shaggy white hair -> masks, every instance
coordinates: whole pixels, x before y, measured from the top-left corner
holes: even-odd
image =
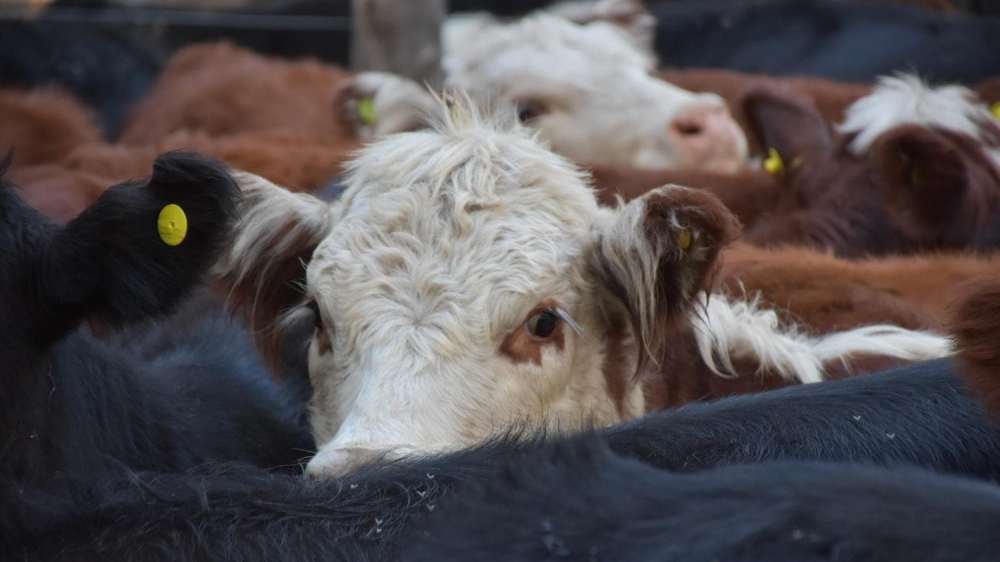
[[[906,124],[914,124],[966,134],[978,140],[983,141],[983,123],[992,123],[995,119],[987,105],[970,89],[957,85],[946,85],[934,87],[912,74],[881,77],[873,91],[855,102],[846,110],[844,122],[837,127],[840,133],[856,135],[848,147],[856,154],[866,153],[876,139],[894,127]],[[993,161],[1000,166],[1000,150],[994,148],[988,150]]]
[[[821,382],[825,377],[824,364],[836,360],[849,367],[851,358],[861,356],[880,356],[912,361],[928,360],[948,356],[954,351],[950,338],[926,331],[916,331],[889,325],[874,325],[818,336],[806,335],[794,324],[781,324],[776,311],[759,307],[759,298],[734,300],[722,294],[707,295],[700,293],[700,306],[689,315],[695,331],[700,357],[713,372],[728,378],[736,373],[733,358],[751,359],[758,363],[758,372],[773,372],[792,382],[808,383]]]

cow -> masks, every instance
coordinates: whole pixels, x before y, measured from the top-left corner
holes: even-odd
[[[984,104],[978,103],[969,90],[954,86],[932,88],[912,77],[893,77],[882,80],[873,92],[850,107],[838,133],[830,132],[809,102],[763,90],[749,95],[745,103],[757,108],[747,113],[754,116],[759,136],[782,164],[776,176],[788,188],[768,217],[761,217],[746,233],[746,241],[766,245],[797,243],[827,248],[846,257],[974,247],[985,249],[995,247],[997,195],[1000,179],[995,148],[1000,129]]]
[[[0,120],[5,124],[0,134],[0,150],[15,149],[17,156],[15,164],[20,167],[53,162],[69,153],[72,149],[85,144],[100,142],[103,137],[93,114],[78,100],[66,92],[52,88],[30,90],[3,88],[0,92]]]
[[[375,451],[432,450],[477,442],[499,427],[524,423],[564,429],[628,419],[650,409],[701,397],[762,388],[757,368],[788,382],[821,380],[824,365],[840,365],[859,354],[910,360],[948,355],[948,340],[933,334],[880,325],[816,338],[773,321],[773,313],[741,300],[703,293],[721,249],[739,230],[734,217],[710,194],[680,187],[664,187],[619,208],[600,207],[579,169],[542,146],[509,106],[487,115],[461,97],[444,101],[446,117],[434,129],[389,136],[363,149],[351,165],[345,194],[332,205],[304,194],[293,194],[255,175],[237,174],[244,194],[236,237],[214,272],[234,308],[248,312],[263,349],[271,355],[284,320],[311,318],[316,327],[308,356],[314,390],[312,426],[321,451],[310,463],[310,472],[342,471]],[[677,359],[706,366],[735,363],[752,376],[726,379],[715,375],[674,381],[670,374]],[[648,388],[635,373],[658,370],[664,373]]]

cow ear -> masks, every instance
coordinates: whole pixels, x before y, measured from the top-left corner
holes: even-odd
[[[260,351],[272,362],[280,357],[282,335],[276,327],[283,315],[302,301],[306,269],[314,251],[330,230],[330,205],[308,194],[290,192],[261,177],[245,172],[238,172],[234,175],[243,193],[232,243],[213,269],[213,274],[224,293],[230,309],[245,314],[252,328]]]
[[[671,327],[690,307],[697,293],[708,285],[720,250],[738,235],[740,228],[739,222],[714,195],[703,191],[673,185],[658,188],[618,209],[614,218],[598,228],[590,266],[602,286],[625,306],[631,318],[634,331],[642,341],[645,352],[639,365],[649,360],[657,362],[663,357],[666,335]]]
[[[970,171],[962,152],[962,147],[938,132],[916,125],[895,128],[880,137],[870,149],[869,157],[878,175],[886,200],[887,209],[895,224],[909,235],[925,239],[938,237],[942,230],[954,223],[961,212],[970,190]]]
[[[111,187],[92,205],[53,236],[45,254],[42,284],[52,304],[94,319],[116,324],[166,312],[188,293],[212,264],[227,238],[234,219],[239,192],[235,182],[222,163],[191,153],[162,154],[154,163],[152,176],[144,183],[132,182]]]
[[[654,53],[655,30],[657,22],[655,16],[648,11],[641,0],[599,0],[590,2],[571,2],[560,4],[548,9],[549,12],[558,15],[575,23],[583,25],[599,22],[612,24],[620,28],[630,39],[635,45],[649,53]]]
[[[768,158],[764,162],[765,169],[774,175],[786,175],[808,164],[809,157],[832,150],[833,140],[830,128],[810,100],[772,87],[758,87],[748,91],[744,96],[741,103],[752,133],[767,153]]]

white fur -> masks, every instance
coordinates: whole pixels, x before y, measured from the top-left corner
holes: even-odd
[[[866,153],[878,137],[895,127],[906,124],[915,124],[958,132],[982,140],[981,123],[995,120],[989,109],[969,88],[956,85],[948,85],[933,87],[913,75],[901,74],[897,76],[881,77],[872,93],[858,100],[846,110],[844,122],[837,128],[842,134],[856,134],[849,147],[855,154]],[[1000,151],[990,150],[991,157],[1000,166]]]
[[[889,325],[875,325],[819,336],[810,336],[801,332],[796,325],[782,325],[775,311],[760,308],[757,300],[733,300],[721,294],[713,294],[709,299],[703,292],[700,297],[701,303],[690,315],[701,358],[712,371],[721,376],[731,376],[735,371],[733,358],[753,358],[759,363],[758,372],[773,372],[790,381],[805,383],[821,382],[825,377],[824,364],[837,360],[849,366],[851,357],[873,355],[916,361],[943,357],[952,354],[952,344],[948,338],[929,332],[909,330]]]

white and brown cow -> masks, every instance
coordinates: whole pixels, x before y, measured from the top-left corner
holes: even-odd
[[[889,327],[872,327],[814,338],[777,322],[774,313],[747,302],[703,294],[720,248],[737,234],[738,223],[714,195],[669,185],[616,208],[600,207],[585,176],[566,159],[548,150],[531,130],[519,124],[513,108],[499,108],[487,118],[461,99],[440,110],[444,118],[430,129],[388,136],[364,148],[350,166],[347,192],[335,204],[287,191],[249,173],[238,177],[245,193],[238,236],[216,270],[236,305],[249,312],[263,343],[280,337],[282,325],[313,316],[316,325],[309,349],[309,369],[314,389],[310,417],[319,452],[307,466],[310,474],[338,474],[382,451],[395,455],[465,446],[514,427],[568,430],[632,418],[671,401],[650,390],[636,372],[662,372],[659,381],[669,380],[678,349],[689,348],[713,381],[739,364],[786,378],[786,383],[822,380],[824,365],[864,353],[916,359],[947,354],[948,342],[936,336]]]
[[[720,97],[710,93],[692,93],[655,77],[656,60],[651,47],[654,19],[636,0],[605,0],[567,4],[510,22],[482,14],[451,16],[443,28],[443,66],[446,88],[464,90],[478,100],[500,100],[517,104],[521,120],[539,131],[555,151],[581,164],[639,169],[706,169],[731,173],[744,166],[747,158],[747,139]],[[381,73],[361,73],[353,79],[348,99],[349,115],[355,115],[358,100],[372,98],[374,123],[359,123],[362,135],[370,138],[419,126],[421,113],[434,111],[435,105],[425,89],[412,81]]]

